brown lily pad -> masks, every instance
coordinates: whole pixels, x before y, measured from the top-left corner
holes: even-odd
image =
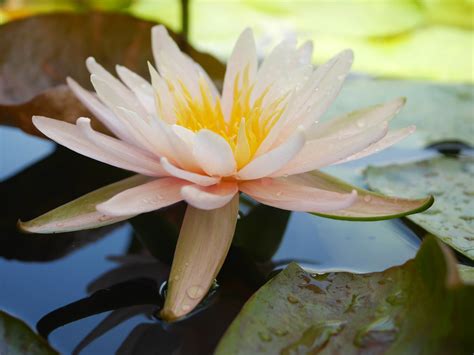
[[[92,12],[79,14],[67,13],[59,13],[35,16],[8,23],[0,27],[0,105],[0,123],[19,127],[28,133],[41,134],[32,126],[31,115],[43,115],[71,122],[81,115],[92,116],[63,84],[69,75],[82,85],[90,89],[89,74],[85,65],[86,58],[92,56],[108,70],[113,71],[116,64],[123,65],[148,79],[147,61],[153,61],[151,46],[151,29],[156,23],[140,20],[125,14]],[[184,51],[204,67],[212,78],[219,82],[223,77],[225,68],[218,60],[206,54],[201,53],[190,47],[181,36],[171,33],[171,35]],[[101,129],[96,121],[95,127]]]

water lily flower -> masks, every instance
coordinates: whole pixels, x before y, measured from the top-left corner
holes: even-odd
[[[220,269],[230,247],[239,211],[239,191],[259,202],[281,209],[316,213],[324,216],[362,220],[390,218],[426,209],[432,199],[406,200],[386,197],[353,187],[318,171],[320,168],[361,158],[390,146],[414,131],[414,127],[388,132],[388,123],[404,104],[405,99],[397,99],[321,123],[319,119],[338,94],[353,62],[353,51],[345,50],[323,65],[316,68],[311,64],[312,45],[309,41],[298,48],[294,40],[286,40],[276,47],[259,66],[253,32],[248,29],[241,34],[229,59],[221,94],[201,66],[177,48],[164,26],[155,26],[152,31],[153,53],[157,70],[149,64],[151,83],[121,65],[116,68],[120,80],[108,72],[91,57],[86,61],[97,96],[82,88],[72,79],[68,79],[69,86],[85,106],[113,133],[114,137],[92,130],[90,118],[80,117],[75,124],[38,116],[33,117],[34,124],[45,136],[81,154],[108,164],[135,172],[136,176],[100,189],[31,221],[19,224],[23,230],[39,233],[61,232],[102,226],[174,204],[183,200],[188,204],[177,245],[169,281],[168,292],[162,315],[165,319],[172,320],[186,315],[202,300]]]

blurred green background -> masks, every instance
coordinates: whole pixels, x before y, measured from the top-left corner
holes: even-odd
[[[227,58],[238,35],[247,26],[254,28],[258,45],[262,55],[277,42],[288,36],[298,36],[300,40],[313,39],[315,46],[314,63],[321,63],[344,48],[352,48],[355,52],[354,71],[375,76],[430,80],[442,82],[474,83],[474,0],[285,0],[189,0],[189,40],[195,47],[209,52],[223,60]],[[41,12],[62,11],[84,11],[95,9],[125,12],[141,18],[162,22],[177,32],[182,30],[182,5],[188,1],[172,0],[0,0],[0,23]]]

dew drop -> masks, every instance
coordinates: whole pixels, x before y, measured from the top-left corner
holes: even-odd
[[[183,304],[181,307],[182,311],[186,312],[190,310],[191,308],[191,306],[187,304]]]
[[[112,218],[109,216],[103,215],[99,217],[99,221],[106,221]]]
[[[272,339],[271,335],[267,334],[269,333],[263,332],[258,332],[258,334],[261,340],[266,342],[270,342]]]
[[[363,328],[357,333],[354,340],[354,344],[359,347],[370,347],[378,344],[389,343],[394,341],[397,337],[398,329],[395,324],[393,318],[389,316],[384,316],[374,321]]]
[[[64,225],[65,224],[61,222],[57,222],[59,223],[56,223],[56,227],[63,227]]]
[[[400,305],[404,303],[406,299],[406,293],[401,290],[398,291],[391,295],[386,298],[386,302],[392,305]]]
[[[295,296],[291,295],[287,296],[288,303],[289,302],[293,304],[299,303],[299,301]]]
[[[340,74],[342,75],[338,75],[337,78],[340,82],[341,81],[344,79],[344,75]]]
[[[280,196],[284,193],[282,191],[278,191],[276,194],[278,196]]]
[[[313,325],[306,329],[300,338],[283,349],[280,353],[281,355],[300,354],[310,354],[317,353],[326,346],[332,336],[339,334],[343,329],[345,325],[345,322],[336,320],[331,320],[325,322]]]
[[[365,195],[363,198],[364,201],[366,202],[370,202],[372,199],[373,198],[369,195]]]
[[[356,123],[357,127],[361,128],[365,127],[366,124],[364,120],[357,120]]]
[[[186,292],[189,297],[193,299],[197,299],[203,296],[204,294],[204,290],[201,286],[195,285],[196,286],[192,286],[187,289]]]

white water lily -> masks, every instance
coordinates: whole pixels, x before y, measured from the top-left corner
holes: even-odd
[[[157,70],[150,65],[151,83],[124,67],[116,66],[120,81],[91,58],[86,61],[97,96],[83,89],[71,78],[68,85],[81,101],[116,137],[109,136],[92,130],[89,118],[80,117],[75,125],[44,117],[33,116],[34,125],[47,137],[79,153],[108,164],[135,172],[139,175],[104,188],[60,208],[63,213],[53,212],[21,225],[24,230],[45,233],[95,227],[111,223],[177,203],[184,200],[188,206],[179,238],[171,272],[168,295],[162,315],[167,319],[176,319],[190,312],[203,298],[221,267],[232,241],[239,207],[239,190],[263,204],[294,211],[303,211],[357,219],[386,218],[414,212],[429,205],[429,200],[395,200],[350,187],[313,170],[363,157],[391,145],[413,132],[414,126],[388,133],[388,121],[403,107],[404,99],[398,99],[322,123],[318,121],[337,95],[352,64],[354,54],[349,50],[344,51],[325,64],[315,68],[311,64],[312,44],[308,42],[299,47],[291,40],[282,42],[259,65],[252,30],[244,30],[237,42],[228,63],[221,95],[202,68],[178,48],[162,25],[152,29],[153,53]]]

